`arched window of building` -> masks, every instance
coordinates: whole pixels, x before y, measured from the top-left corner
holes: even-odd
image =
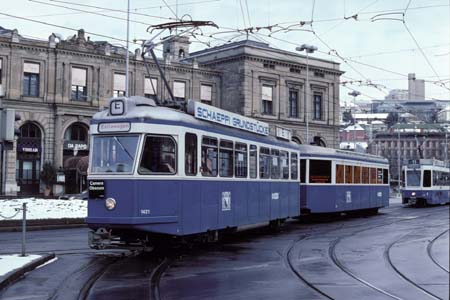
[[[87,143],[88,138],[88,134],[86,126],[83,124],[77,123],[75,123],[69,127],[66,131],[64,135],[64,140],[69,141],[74,141],[85,142]]]
[[[65,174],[65,193],[78,193],[84,190],[86,187],[87,165],[87,158],[89,154],[88,135],[88,128],[85,124],[77,122],[69,126],[66,130],[64,134],[63,157],[63,166]],[[86,163],[79,163],[85,161]]]
[[[315,136],[314,139],[314,144],[321,147],[326,147],[326,143],[325,142],[321,137],[317,136]]]
[[[27,122],[21,126],[19,130],[20,132],[17,142],[16,179],[20,189],[20,195],[37,195],[39,192],[41,159],[42,145],[42,133],[40,128],[35,124],[31,122]]]
[[[301,140],[297,137],[293,136],[295,137],[292,137],[292,141],[298,144],[302,144]]]

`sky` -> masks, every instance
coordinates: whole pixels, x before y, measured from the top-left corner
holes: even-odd
[[[203,36],[197,36],[199,41],[192,40],[191,51],[246,38],[245,34],[235,29],[263,27],[259,31],[253,30],[248,38],[265,42],[276,48],[295,52],[295,47],[307,43],[319,48],[312,56],[335,61],[345,73],[341,78],[340,102],[352,99],[347,93],[355,90],[361,93],[357,100],[383,99],[391,89],[407,89],[407,73],[416,73],[416,78],[426,80],[425,87],[426,99],[450,99],[450,0],[228,0],[130,0],[130,40],[151,38],[156,32],[151,34],[146,31],[148,26],[174,21],[178,18],[211,21],[218,25],[219,29],[208,27],[202,29]],[[17,28],[20,35],[47,40],[52,32],[58,33],[65,37],[75,34],[74,29],[83,28],[93,40],[107,40],[117,45],[124,45],[126,38],[126,18],[127,0],[0,0],[3,4],[0,13],[0,26],[10,29]],[[16,17],[32,19],[49,25],[27,21]],[[95,36],[94,32],[107,37]],[[139,47],[132,43],[131,48]]]

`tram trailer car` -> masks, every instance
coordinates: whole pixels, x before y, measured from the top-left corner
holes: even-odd
[[[301,154],[300,167],[301,210],[302,214],[320,214],[350,212],[378,213],[378,209],[389,205],[389,167],[387,159],[377,156],[309,145],[300,145],[299,149]]]
[[[431,159],[422,159],[418,160],[412,160],[408,161],[407,165],[403,167],[403,175],[405,180],[405,184],[402,190],[402,203],[414,206],[420,206],[440,204],[445,204],[450,202],[450,168],[442,161]]]
[[[109,109],[95,114],[90,124],[91,140],[90,163],[88,179],[89,192],[87,224],[92,229],[89,239],[91,248],[102,248],[116,242],[120,245],[143,244],[168,237],[191,237],[216,238],[218,231],[267,222],[273,222],[300,215],[299,159],[299,151],[296,144],[267,135],[269,131],[268,124],[225,111],[199,102],[190,102],[189,107],[194,106],[194,116],[181,111],[155,105],[153,100],[139,97],[109,99]],[[245,125],[246,130],[231,128],[229,121],[241,128]],[[201,120],[211,118],[212,122]]]

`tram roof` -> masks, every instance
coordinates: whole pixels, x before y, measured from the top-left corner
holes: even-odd
[[[132,105],[129,105],[125,114],[116,116],[110,115],[108,108],[95,114],[91,120],[91,124],[127,121],[131,123],[149,123],[167,125],[183,126],[220,134],[229,135],[233,137],[245,139],[251,141],[273,144],[279,146],[298,150],[298,144],[291,142],[282,140],[270,135],[269,136],[261,135],[201,120],[197,119],[193,116],[182,111],[162,106],[157,106],[153,100],[137,96],[132,96],[126,99],[132,100]]]
[[[302,156],[307,157],[318,157],[322,158],[327,157],[337,159],[343,159],[370,162],[388,164],[388,160],[385,158],[379,156],[368,154],[330,148],[308,145],[299,145],[299,149]]]

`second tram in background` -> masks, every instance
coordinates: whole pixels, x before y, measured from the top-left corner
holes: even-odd
[[[314,146],[300,145],[299,149],[301,154],[300,169],[301,210],[302,214],[354,212],[372,214],[378,213],[378,209],[389,205],[389,165],[387,159],[377,156]]]
[[[410,160],[407,165],[403,167],[403,175],[405,179],[405,185],[402,191],[402,203],[417,206],[421,206],[437,204],[444,204],[450,202],[450,168],[442,161],[431,159],[421,159],[419,160]]]

